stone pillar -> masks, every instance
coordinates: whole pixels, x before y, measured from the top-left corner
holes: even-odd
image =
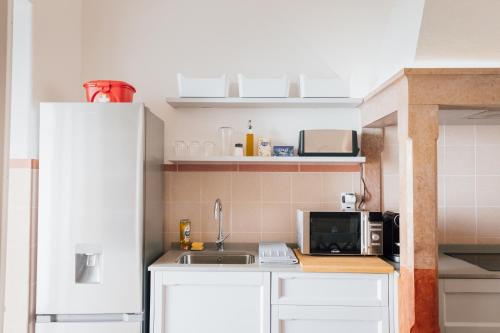
[[[363,166],[363,174],[367,188],[365,200],[365,209],[372,211],[381,211],[381,154],[383,150],[383,142],[384,138],[383,133],[383,128],[364,128],[362,133],[361,144],[361,154],[366,157],[366,161]]]
[[[400,209],[401,257],[399,311],[400,332],[425,333],[439,332],[438,298],[437,256],[437,141],[439,133],[438,124],[438,105],[409,105],[398,110],[399,163],[400,181]]]

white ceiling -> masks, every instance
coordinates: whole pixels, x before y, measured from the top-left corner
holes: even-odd
[[[500,66],[500,0],[427,0],[425,5],[414,63],[419,66],[440,67],[495,67]]]

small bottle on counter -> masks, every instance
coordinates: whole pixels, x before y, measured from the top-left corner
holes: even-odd
[[[180,248],[183,250],[189,250],[191,245],[191,221],[188,219],[181,219],[180,222]]]
[[[233,155],[236,156],[244,156],[243,149],[243,144],[241,143],[236,143],[234,147]]]
[[[249,120],[248,123],[248,130],[246,134],[246,148],[245,155],[248,156],[254,156],[254,139],[253,128],[251,122],[251,120]]]

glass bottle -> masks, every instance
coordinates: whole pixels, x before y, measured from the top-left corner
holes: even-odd
[[[248,123],[248,130],[246,134],[246,140],[245,155],[248,156],[253,156],[254,154],[254,136],[252,128],[251,120],[249,120]]]
[[[189,250],[191,245],[191,221],[188,219],[181,219],[180,222],[180,248],[183,250]]]

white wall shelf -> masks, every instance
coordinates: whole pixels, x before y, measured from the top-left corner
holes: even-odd
[[[169,159],[170,164],[210,164],[233,163],[257,163],[262,164],[285,163],[312,163],[319,164],[317,163],[334,164],[360,164],[365,162],[366,158],[361,156],[353,157],[304,157],[300,156],[282,157],[270,157],[248,156],[239,157],[229,156],[214,156],[212,157],[177,157]]]
[[[186,108],[326,108],[353,108],[357,107],[362,103],[363,99],[359,98],[249,98],[230,97],[226,98],[167,98],[167,103],[175,109]]]

